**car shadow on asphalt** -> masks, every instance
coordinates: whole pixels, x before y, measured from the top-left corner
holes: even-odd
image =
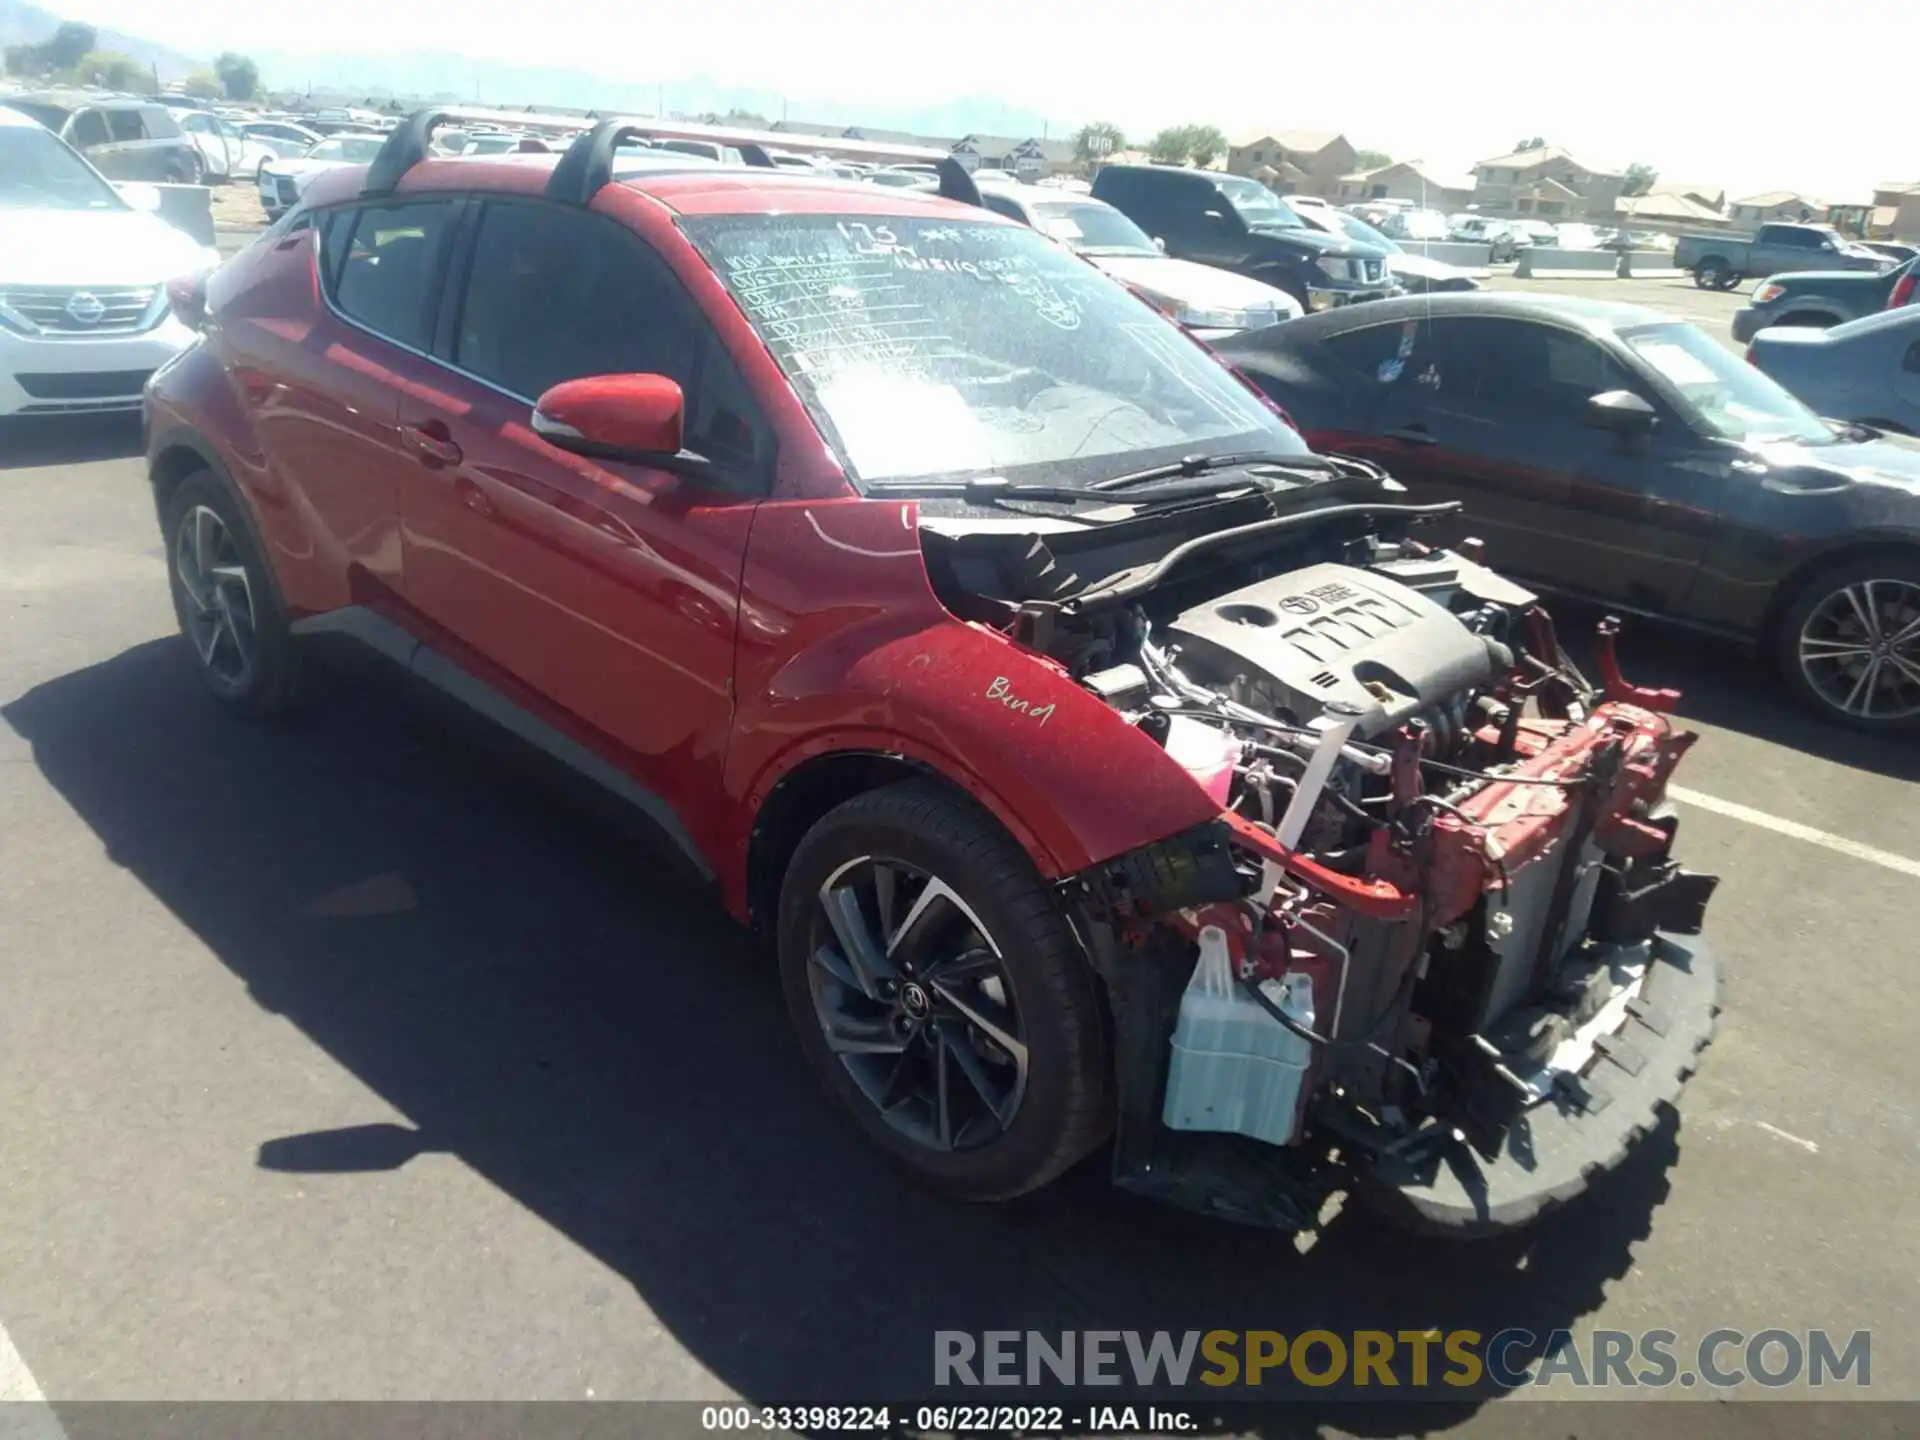
[[[1787,693],[1784,681],[1766,661],[1741,644],[1642,619],[1628,619],[1616,645],[1623,675],[1632,684],[1681,691],[1676,717],[1743,734],[1838,765],[1905,781],[1920,781],[1920,747],[1910,739],[1863,735],[1823,720],[1798,705]],[[1573,660],[1593,679],[1592,631],[1603,609],[1556,598],[1552,606],[1559,634]]]
[[[380,675],[348,677],[321,708],[292,722],[252,727],[225,716],[205,694],[174,640],[152,642],[38,686],[3,709],[41,771],[106,846],[272,1013],[284,1017],[409,1121],[259,1137],[258,1165],[283,1172],[380,1173],[427,1151],[451,1153],[628,1280],[676,1341],[725,1383],[753,1401],[1007,1400],[1007,1391],[934,1392],[935,1330],[1329,1330],[1529,1329],[1541,1337],[1593,1313],[1653,1222],[1682,1140],[1671,1118],[1588,1197],[1515,1236],[1467,1245],[1407,1237],[1354,1210],[1335,1216],[1311,1244],[1164,1209],[1111,1189],[1097,1158],[1043,1193],[998,1208],[952,1204],[908,1184],[833,1115],[802,1067],[767,959],[756,944],[625,827],[576,802],[567,787]],[[1457,1406],[1362,1408],[1289,1384],[1295,1404],[1249,1414],[1192,1385],[1177,1397],[1211,1429],[1409,1433],[1458,1421]],[[1103,1403],[1131,1393],[1080,1392]]]
[[[0,471],[130,458],[143,453],[142,422],[137,414],[116,413],[92,416],[18,417],[0,421]]]

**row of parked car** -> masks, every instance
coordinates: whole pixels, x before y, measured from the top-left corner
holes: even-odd
[[[1324,204],[1286,200],[1246,178],[1169,166],[1107,166],[1086,192],[988,177],[976,189],[984,207],[1035,229],[1112,276],[1190,331],[1265,376],[1260,383],[1320,444],[1374,453],[1412,477],[1448,471],[1455,490],[1493,472],[1535,475],[1511,525],[1514,540],[1591,483],[1633,489],[1647,521],[1624,529],[1618,515],[1578,517],[1609,535],[1619,583],[1609,592],[1598,552],[1560,578],[1612,601],[1729,629],[1762,622],[1736,597],[1689,590],[1700,553],[1693,539],[1659,540],[1659,525],[1678,522],[1694,435],[1741,441],[1778,435],[1819,449],[1819,465],[1844,468],[1854,456],[1885,466],[1892,442],[1858,438],[1913,427],[1920,396],[1920,308],[1913,307],[1912,265],[1892,281],[1890,317],[1864,324],[1883,374],[1874,385],[1840,376],[1831,357],[1849,349],[1852,331],[1760,334],[1745,366],[1698,331],[1643,311],[1559,312],[1555,302],[1440,295],[1418,261],[1361,219]],[[102,410],[136,405],[145,375],[191,337],[168,315],[161,284],[177,270],[203,268],[214,258],[130,203],[55,136],[20,113],[0,110],[11,226],[36,208],[59,219],[45,246],[11,248],[23,272],[0,276],[1,413]],[[310,165],[307,183],[338,168],[369,163],[385,143],[380,136],[340,134],[318,142],[303,159],[267,167]],[[698,166],[724,163],[709,155],[630,141],[621,152],[635,164]],[[1771,372],[1818,401],[1822,414],[1869,431],[1832,430],[1764,378]],[[793,157],[825,183],[882,184],[877,166],[828,175],[816,157]],[[1627,564],[1619,555],[1644,544],[1652,555],[1679,547],[1691,560]],[[444,135],[435,153],[465,154],[488,131]],[[1593,428],[1614,433],[1616,444],[1602,452],[1575,437]],[[91,216],[103,242],[79,244],[75,216]],[[1411,309],[1394,301],[1426,279],[1427,299]]]

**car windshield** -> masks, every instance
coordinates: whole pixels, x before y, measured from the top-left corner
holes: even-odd
[[[1159,252],[1148,235],[1120,212],[1100,201],[1079,200],[1075,201],[1043,201],[1030,205],[1037,229],[1083,254],[1157,256]]]
[[[1337,233],[1343,233],[1349,238],[1381,249],[1389,253],[1402,253],[1398,243],[1358,217],[1344,212],[1332,211],[1323,213]]]
[[[344,161],[350,163],[370,163],[377,155],[383,143],[378,137],[336,137],[318,143],[308,151],[305,158],[327,161]]]
[[[1249,227],[1301,229],[1307,227],[1296,211],[1265,186],[1254,180],[1236,176],[1220,175],[1212,177],[1215,185]]]
[[[1748,365],[1693,325],[1667,322],[1620,331],[1622,341],[1667,381],[1712,432],[1726,439],[1760,441],[1790,440],[1805,443],[1829,443],[1835,438],[1832,429],[1764,373]]]
[[[1248,451],[1305,453],[1300,438],[1206,351],[1104,274],[1025,226],[933,218],[800,214],[687,217],[682,227],[725,283],[855,478],[864,481],[989,474],[1073,486],[1192,455]]]
[[[1450,228],[1444,216],[1432,211],[1414,210],[1403,212],[1396,224],[1397,232],[1404,238],[1423,240],[1444,240]]]
[[[0,206],[17,209],[118,210],[127,208],[115,191],[53,134],[37,127],[11,126],[0,127]]]

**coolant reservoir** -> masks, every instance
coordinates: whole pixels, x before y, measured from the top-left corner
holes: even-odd
[[[1312,1058],[1312,1045],[1280,1024],[1234,982],[1225,932],[1210,925],[1199,932],[1199,958],[1181,1002],[1173,1040],[1163,1110],[1164,1124],[1173,1129],[1235,1133],[1276,1145],[1286,1144],[1294,1134],[1302,1086]],[[1311,1031],[1314,1017],[1312,980],[1300,973],[1262,982],[1263,993],[1295,1021]]]

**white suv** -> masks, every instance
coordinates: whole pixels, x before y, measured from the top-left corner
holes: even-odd
[[[0,418],[24,414],[138,410],[147,376],[196,337],[169,312],[166,281],[218,265],[218,252],[131,204],[66,144],[40,124],[0,103]]]

